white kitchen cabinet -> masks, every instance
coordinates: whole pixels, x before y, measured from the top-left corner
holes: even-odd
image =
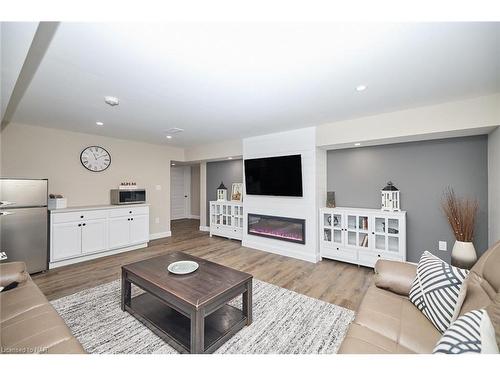
[[[107,250],[107,223],[106,219],[99,219],[97,220],[90,220],[82,223],[81,230],[82,254],[90,253]]]
[[[243,233],[243,222],[244,218],[243,211],[243,206],[241,202],[219,201],[210,201],[210,236],[215,235],[230,238],[241,240]]]
[[[130,225],[130,243],[140,243],[148,241],[149,235],[149,215],[138,215],[131,217]]]
[[[51,253],[58,259],[64,259],[82,255],[81,254],[81,223],[74,222],[64,223],[53,224],[51,230]]]
[[[321,208],[319,214],[320,257],[333,259],[366,266],[373,267],[378,259],[384,259],[406,261],[406,211],[389,212],[372,209],[338,207],[336,208]]]
[[[110,218],[108,224],[109,222],[109,247],[112,249],[119,248],[128,245],[130,242],[130,217],[121,217],[117,218]]]
[[[70,208],[51,210],[50,217],[51,221],[50,230],[50,268],[107,255],[110,251],[116,252],[125,251],[147,246],[149,239],[149,205],[128,205],[126,206],[95,206],[87,208]]]

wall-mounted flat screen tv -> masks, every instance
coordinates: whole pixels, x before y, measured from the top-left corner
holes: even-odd
[[[290,155],[284,156],[254,159],[247,159],[244,161],[246,194],[251,195],[258,195],[281,196],[302,197],[303,193],[302,178],[301,155]]]

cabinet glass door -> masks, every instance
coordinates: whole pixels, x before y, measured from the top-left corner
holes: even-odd
[[[400,220],[397,218],[389,218],[385,217],[375,216],[374,223],[375,249],[385,251],[395,252],[399,252],[400,223]]]
[[[369,246],[368,220],[368,216],[364,215],[347,215],[347,245],[355,247],[361,247],[365,248]]]
[[[324,213],[322,217],[323,241],[334,244],[342,244],[342,226],[343,224],[342,215],[337,213]]]

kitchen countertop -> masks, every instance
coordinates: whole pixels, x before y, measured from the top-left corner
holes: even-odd
[[[74,212],[76,211],[99,210],[111,209],[126,208],[146,206],[151,206],[147,203],[139,203],[137,204],[112,205],[111,204],[105,205],[99,205],[79,206],[75,206],[63,208],[55,209],[48,210],[52,213]]]

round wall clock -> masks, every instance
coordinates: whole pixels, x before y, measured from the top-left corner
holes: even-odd
[[[108,151],[102,147],[98,146],[91,146],[86,148],[81,152],[80,156],[80,160],[83,166],[90,171],[95,172],[100,172],[106,170],[110,166],[111,162],[111,157]]]

